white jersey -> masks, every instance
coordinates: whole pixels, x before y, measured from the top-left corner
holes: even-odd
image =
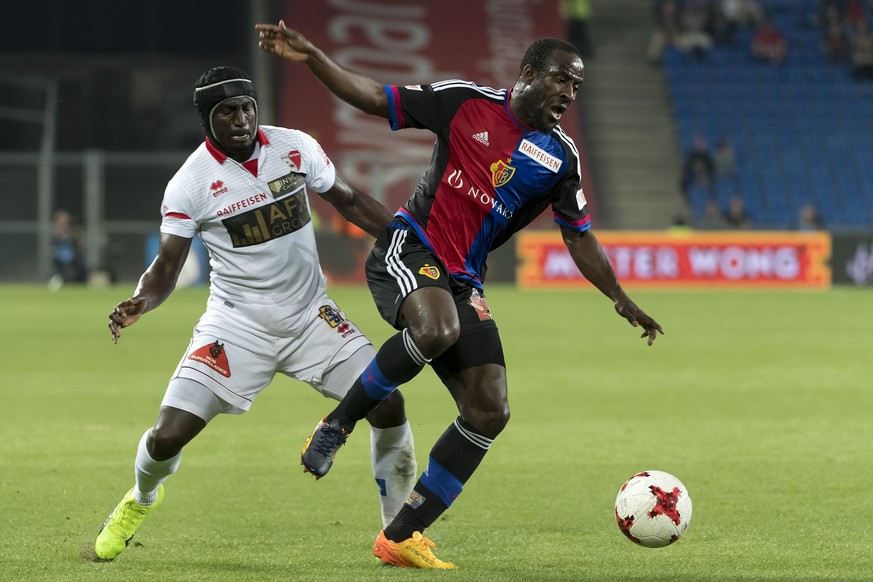
[[[210,255],[212,295],[230,304],[244,304],[261,308],[263,331],[282,335],[296,331],[297,315],[325,291],[325,278],[320,266],[311,218],[307,187],[319,193],[332,188],[336,177],[335,168],[318,143],[310,136],[300,131],[260,125],[257,138],[260,144],[256,176],[240,163],[226,156],[206,141],[195,150],[168,184],[163,199],[161,232],[187,238],[199,234]]]

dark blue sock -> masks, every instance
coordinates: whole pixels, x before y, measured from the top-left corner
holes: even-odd
[[[358,420],[363,418],[383,401],[400,385],[414,378],[422,369],[426,361],[411,340],[411,335],[405,330],[388,339],[379,350],[374,359],[352,386],[347,394],[333,412],[328,415],[329,419],[338,418],[343,427],[350,431]]]

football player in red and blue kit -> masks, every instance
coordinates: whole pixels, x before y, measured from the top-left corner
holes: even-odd
[[[429,363],[452,394],[460,413],[432,447],[426,468],[397,517],[378,535],[373,552],[385,563],[406,567],[453,569],[454,565],[433,555],[434,544],[422,534],[456,499],[509,418],[505,362],[498,331],[483,293],[486,256],[550,206],[570,253],[582,274],[613,302],[616,312],[636,327],[642,327],[650,346],[663,329],[626,295],[590,227],[590,218],[581,185],[578,153],[572,140],[560,129],[559,120],[575,98],[583,77],[583,63],[575,46],[555,38],[538,38],[523,55],[518,78],[512,89],[494,89],[455,79],[419,86],[385,86],[368,77],[339,66],[303,36],[282,23],[258,25],[261,49],[306,65],[331,92],[363,112],[387,118],[394,130],[410,127],[428,129],[437,136],[431,162],[410,199],[395,213],[393,221],[378,239],[366,262],[367,283],[383,318],[399,331],[384,344],[337,408],[320,421],[302,449],[302,464],[318,478],[329,472],[335,454],[361,418]]]

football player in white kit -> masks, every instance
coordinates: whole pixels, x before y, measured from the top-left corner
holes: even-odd
[[[193,99],[207,136],[170,181],[163,196],[160,246],[156,258],[143,274],[133,296],[119,303],[109,317],[113,342],[117,342],[122,332],[164,301],[173,290],[195,234],[200,236],[210,255],[210,292],[205,313],[196,325],[188,348],[171,378],[155,423],[140,439],[135,461],[135,484],[105,521],[94,545],[97,558],[109,561],[124,551],[142,521],[164,498],[164,481],[178,468],[182,449],[219,413],[242,414],[278,372],[308,384],[324,395],[339,400],[376,355],[369,340],[326,294],[325,278],[320,267],[307,195],[309,190],[317,192],[351,222],[375,236],[391,221],[391,214],[380,203],[346,183],[314,138],[297,130],[258,125],[257,95],[248,74],[235,67],[218,67],[205,72],[197,82]],[[371,413],[371,459],[380,494],[383,525],[390,523],[411,490],[417,473],[411,430],[406,418],[402,396],[396,395]]]

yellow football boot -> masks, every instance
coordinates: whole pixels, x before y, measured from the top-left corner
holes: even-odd
[[[98,558],[105,560],[111,560],[124,551],[149,512],[155,509],[162,501],[164,497],[164,486],[160,485],[155,503],[149,506],[140,505],[133,496],[133,488],[129,491],[105,521],[95,541],[95,552]]]
[[[382,530],[376,540],[373,550],[374,555],[380,559],[383,563],[406,568],[437,569],[456,569],[453,563],[440,561],[431,550],[437,546],[420,532],[413,532],[412,537],[400,542],[395,543],[386,538]]]

